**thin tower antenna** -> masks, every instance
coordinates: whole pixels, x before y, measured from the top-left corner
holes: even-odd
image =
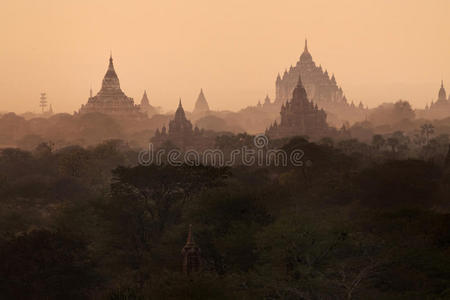
[[[46,112],[45,111],[46,106],[47,108],[47,98],[46,93],[41,93],[40,100],[40,106],[42,110],[42,113]]]

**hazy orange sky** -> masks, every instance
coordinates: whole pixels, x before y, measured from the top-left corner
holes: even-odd
[[[151,104],[170,110],[175,109],[180,96],[186,109],[191,110],[199,91],[202,87],[211,108],[236,110],[256,102],[268,93],[273,99],[276,74],[297,62],[307,36],[310,51],[315,62],[333,73],[349,99],[366,103],[371,107],[382,102],[403,99],[409,100],[417,108],[437,97],[441,77],[450,93],[450,0],[368,1],[201,1],[193,0],[187,1],[37,0],[33,1],[3,0],[0,7],[0,67],[1,111],[38,111],[39,93],[45,91],[56,112],[72,112],[88,99],[90,86],[97,92],[106,69],[110,50],[112,50],[116,69],[125,93],[139,103],[144,89],[148,92]]]

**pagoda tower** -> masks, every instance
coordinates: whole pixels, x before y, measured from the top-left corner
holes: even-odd
[[[443,104],[447,104],[447,100],[446,93],[443,83],[443,80],[441,80],[441,86],[438,93],[438,98],[436,102],[436,104],[443,103]]]
[[[149,102],[149,100],[146,92],[144,89],[144,93],[139,106],[141,112],[146,113],[149,117],[153,115],[158,113],[156,108],[152,106]]]
[[[209,106],[205,97],[202,88],[201,90],[196,101],[195,106],[193,112],[195,114],[200,114],[209,112],[210,110]]]
[[[181,252],[183,258],[182,265],[183,273],[187,275],[201,271],[201,251],[199,247],[195,243],[192,234],[192,225],[189,225],[189,230],[187,239],[186,243]]]
[[[140,103],[141,107],[148,107],[150,105],[149,102],[148,97],[145,89],[144,92],[144,93]]]
[[[181,100],[180,98],[178,107],[175,114],[174,119],[169,122],[169,136],[174,137],[176,137],[175,138],[179,136],[188,138],[193,133],[192,124],[186,117],[185,112],[182,106]]]
[[[99,92],[94,96],[90,96],[87,103],[80,108],[79,113],[82,114],[95,112],[118,116],[138,116],[143,117],[139,110],[139,106],[134,104],[134,100],[126,95],[121,89],[119,80],[114,67],[112,54],[109,59],[109,64],[105,75],[102,82],[102,86]]]
[[[151,140],[157,147],[162,145],[166,142],[169,141],[176,145],[180,150],[195,149],[205,149],[211,146],[213,140],[209,140],[203,133],[204,133],[203,129],[200,130],[196,125],[193,129],[192,123],[187,118],[180,98],[178,107],[172,120],[169,121],[168,131],[164,125],[161,131],[157,130]]]
[[[326,122],[326,114],[324,110],[318,108],[318,106],[311,101],[309,101],[307,94],[302,82],[301,76],[299,76],[297,84],[293,91],[291,100],[289,100],[284,104],[282,104],[280,113],[281,119],[279,124],[275,121],[266,131],[266,135],[272,138],[281,138],[293,136],[299,136],[304,135],[317,137],[323,135],[327,132],[328,126]]]

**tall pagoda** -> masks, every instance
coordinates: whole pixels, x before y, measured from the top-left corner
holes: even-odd
[[[97,112],[115,116],[134,117],[141,117],[144,115],[139,111],[139,106],[134,104],[133,98],[127,96],[121,89],[119,80],[114,67],[112,54],[109,59],[109,65],[106,73],[103,79],[101,90],[94,96],[90,95],[87,103],[80,108],[79,113],[81,114]]]

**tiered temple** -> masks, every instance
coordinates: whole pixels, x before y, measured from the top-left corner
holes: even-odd
[[[134,100],[126,95],[121,89],[119,80],[114,68],[112,55],[109,60],[109,65],[102,82],[102,89],[94,96],[90,95],[87,103],[80,108],[79,113],[81,114],[97,112],[115,116],[128,117],[128,116],[135,117],[142,117],[143,114],[140,111],[139,106],[134,104]]]
[[[330,77],[327,70],[323,71],[321,66],[316,66],[308,49],[307,41],[305,40],[304,52],[301,54],[300,58],[295,67],[290,67],[289,72],[286,69],[282,77],[278,74],[276,81],[276,94],[275,103],[283,104],[288,100],[297,84],[297,81],[300,75],[301,75],[309,100],[310,99],[316,103],[323,102],[327,102],[346,103],[346,99],[343,93],[342,88],[337,85],[334,74]]]
[[[364,105],[360,102],[357,106],[353,102],[349,103],[341,87],[338,85],[334,74],[330,76],[327,70],[323,71],[322,67],[316,65],[309,51],[307,40],[305,40],[304,50],[295,66],[291,66],[289,70],[285,70],[283,76],[278,75],[276,79],[276,95],[274,103],[280,105],[285,103],[290,97],[297,84],[297,79],[301,76],[305,89],[309,99],[328,112],[340,116],[341,118],[355,121],[365,116],[365,110]]]
[[[322,136],[326,134],[328,127],[326,120],[327,116],[323,109],[319,109],[317,105],[308,100],[307,94],[302,82],[301,76],[299,76],[296,86],[292,93],[292,99],[281,105],[281,121],[278,125],[276,121],[266,130],[266,135],[272,138],[281,138],[295,136],[300,136],[304,135],[314,137]]]

